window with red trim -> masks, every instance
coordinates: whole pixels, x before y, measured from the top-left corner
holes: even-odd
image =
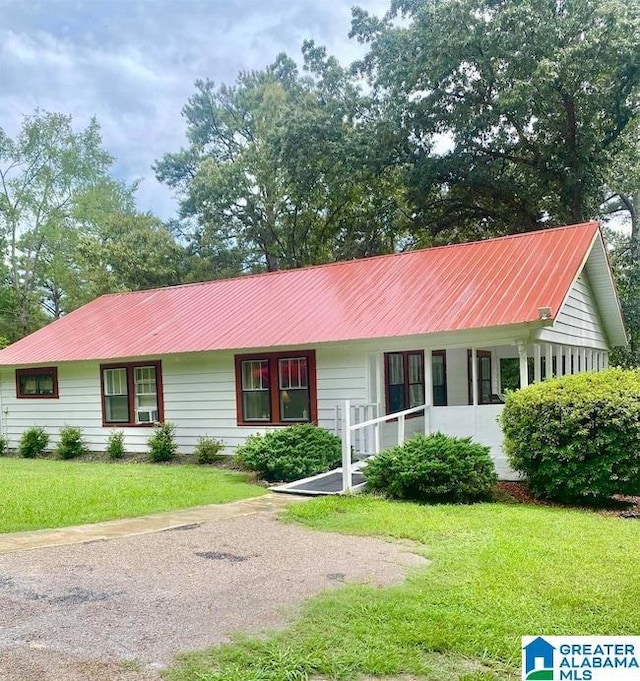
[[[298,352],[268,353],[253,355],[239,355],[235,357],[238,423],[243,424],[270,424],[283,425],[316,421],[316,412],[315,352],[311,351]]]
[[[101,365],[102,406],[103,424],[118,426],[152,426],[155,422],[163,422],[162,370],[160,362],[125,363]]]
[[[385,353],[385,386],[387,413],[391,414],[425,404],[424,357],[424,351],[409,351]],[[445,406],[447,402],[446,369],[446,352],[442,350],[432,351],[432,376],[433,390],[432,405],[437,406]]]
[[[39,367],[37,368],[16,369],[15,373],[16,377],[16,392],[17,398],[26,399],[56,399],[59,397],[58,386],[57,367]]]

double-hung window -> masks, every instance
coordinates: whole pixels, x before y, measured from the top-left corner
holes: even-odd
[[[266,353],[258,355],[236,355],[236,378],[238,423],[243,424],[290,424],[298,422],[311,422],[316,420],[315,354],[312,350],[302,352]]]
[[[394,413],[425,404],[425,390],[424,351],[409,351],[385,353],[385,380],[387,413]],[[436,406],[443,406],[447,404],[446,376],[446,355],[444,350],[432,351],[432,367],[433,399],[432,404]]]
[[[104,425],[150,425],[163,420],[162,379],[160,362],[142,362],[140,363],[127,363],[101,366],[103,421]]]

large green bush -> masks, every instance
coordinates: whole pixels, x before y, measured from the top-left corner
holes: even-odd
[[[243,467],[257,472],[267,481],[291,481],[327,471],[338,466],[341,460],[341,439],[324,429],[311,424],[302,424],[275,430],[263,435],[253,435],[237,450],[235,461]]]
[[[570,502],[579,502],[603,500],[616,493],[640,494],[640,372],[613,369],[604,372],[582,374],[545,381],[508,395],[501,417],[501,425],[505,435],[505,449],[512,467],[522,473],[535,496]]]
[[[490,498],[492,491],[497,479],[489,447],[474,442],[469,438],[458,438],[438,433],[427,435],[418,435],[399,446],[383,451],[370,461],[364,469],[368,490],[381,492],[392,498],[434,502],[470,503]]]
[[[24,431],[21,437],[19,445],[19,452],[22,457],[27,458],[35,458],[43,453],[47,447],[49,442],[49,434],[41,427],[35,426]]]

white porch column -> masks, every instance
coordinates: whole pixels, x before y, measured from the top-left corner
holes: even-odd
[[[520,387],[523,388],[528,386],[528,372],[527,353],[527,349],[526,344],[522,343],[518,343],[519,366],[520,370]]]
[[[586,348],[579,348],[579,373],[584,373],[588,371],[587,364],[587,352]]]
[[[589,372],[593,372],[597,369],[594,366],[595,352],[591,349],[586,349],[586,370]]]
[[[575,347],[570,347],[570,374],[573,375],[578,373],[578,349]]]
[[[477,408],[478,402],[478,398],[477,381],[478,377],[477,366],[477,355],[476,348],[472,346],[471,353],[472,375],[472,405]]]
[[[542,379],[541,374],[541,346],[537,342],[534,346],[534,382],[537,383],[541,382]]]
[[[342,421],[342,492],[350,492],[352,488],[351,461],[351,431],[350,429],[351,421],[350,400],[345,400],[342,406],[343,410]]]
[[[564,348],[562,345],[558,345],[556,351],[557,349],[556,358],[556,377],[562,377],[564,373],[563,370],[563,366]]]
[[[545,344],[545,379],[550,379],[553,375],[553,346],[550,344]]]
[[[425,404],[424,419],[424,433],[428,435],[431,431],[430,424],[431,409],[433,402],[433,382],[432,359],[432,350],[429,348],[424,350],[424,371],[425,393],[424,400]]]
[[[608,351],[604,351],[603,356],[603,369],[607,369],[609,365],[608,362]]]

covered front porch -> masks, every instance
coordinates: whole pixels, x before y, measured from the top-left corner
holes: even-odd
[[[364,403],[346,400],[335,406],[334,431],[341,437],[343,445],[343,464],[340,469],[290,485],[286,491],[297,491],[305,493],[339,493],[362,487],[364,482],[360,471],[364,460],[419,433],[439,432],[458,437],[469,437],[489,447],[499,478],[503,480],[517,479],[517,474],[510,468],[503,449],[503,436],[498,420],[507,392],[557,376],[602,370],[608,367],[608,353],[602,349],[583,346],[534,342],[505,343],[490,345],[371,353],[368,358],[370,402]]]

